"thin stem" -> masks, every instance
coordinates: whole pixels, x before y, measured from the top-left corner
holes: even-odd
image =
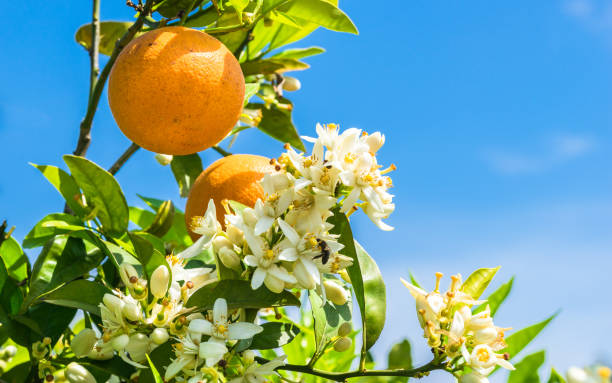
[[[229,152],[218,146],[213,146],[212,149],[213,149],[223,156],[226,157],[231,155],[233,154]]]
[[[321,377],[327,379],[339,382],[343,382],[351,378],[373,376],[392,376],[415,377],[420,376],[425,373],[435,370],[439,370],[444,369],[444,363],[434,359],[427,364],[417,368],[411,369],[379,370],[360,370],[341,373],[331,372],[315,369],[308,366],[300,365],[286,364],[281,366],[276,369],[278,371],[282,370],[298,372]],[[269,362],[269,360],[259,357],[255,357],[256,361],[261,364]]]
[[[134,143],[132,143],[126,150],[115,162],[109,169],[109,173],[115,175],[120,169],[134,153],[140,149],[140,148],[141,147]]]
[[[89,101],[85,116],[80,125],[80,131],[78,140],[74,155],[85,156],[91,141],[91,131],[93,119],[97,109],[101,95],[113,65],[122,49],[130,42],[141,28],[147,15],[151,12],[154,0],[147,0],[143,10],[140,14],[135,22],[130,26],[126,32],[117,42],[109,60],[96,80]]]
[[[90,58],[90,88],[89,99],[91,100],[92,95],[96,84],[99,73],[99,55],[100,33],[100,0],[93,0],[92,25],[92,36],[91,38],[92,44],[89,50]]]
[[[188,18],[189,13],[191,13],[195,6],[197,2],[197,0],[193,0],[192,3],[188,9],[184,10],[184,12],[181,17],[179,22],[178,25],[182,26],[186,22],[187,16]]]

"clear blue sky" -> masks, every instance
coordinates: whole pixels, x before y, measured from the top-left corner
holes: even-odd
[[[409,335],[419,361],[427,359],[427,351],[418,334],[412,299],[397,279],[412,269],[422,281],[431,281],[435,271],[468,273],[476,267],[502,265],[498,284],[517,274],[516,289],[497,317],[500,325],[520,328],[562,308],[560,317],[529,349],[549,348],[549,362],[563,370],[571,364],[588,364],[596,359],[612,359],[608,333],[612,332],[610,289],[610,271],[612,267],[612,96],[612,2],[594,0],[487,2],[386,1],[376,10],[373,3],[352,0],[340,4],[360,29],[360,37],[320,30],[296,46],[323,45],[328,52],[308,60],[312,69],[295,75],[303,82],[303,90],[289,95],[295,103],[295,121],[302,134],[313,134],[315,122],[338,122],[345,128],[354,126],[370,131],[380,130],[388,137],[380,161],[398,165],[394,178],[397,210],[389,221],[397,229],[389,234],[378,231],[365,219],[355,218],[357,236],[378,260],[389,287],[388,324],[375,354],[381,355],[396,338]],[[62,209],[61,197],[27,162],[61,165],[61,155],[73,151],[87,99],[88,56],[74,41],[74,31],[91,17],[89,1],[17,2],[4,3],[5,24],[0,33],[3,58],[0,62],[0,149],[3,160],[0,182],[0,217],[17,226],[16,235],[20,239],[43,215]],[[155,164],[152,154],[141,150],[117,175],[131,204],[139,204],[135,193],[173,199],[183,206],[170,171]],[[112,121],[105,94],[95,120],[89,157],[106,167],[130,144]],[[257,132],[246,132],[240,136],[232,151],[277,155],[283,146]],[[102,19],[129,20],[131,13],[121,0],[102,0]],[[215,152],[201,155],[207,164],[217,158]]]

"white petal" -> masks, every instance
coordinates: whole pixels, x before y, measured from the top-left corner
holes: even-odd
[[[268,269],[268,273],[281,280],[288,283],[296,283],[297,281],[294,276],[290,275],[284,268],[273,265]]]
[[[197,241],[176,256],[185,259],[194,257],[198,255],[203,251],[208,248],[214,239],[214,235],[212,236],[202,235]]]
[[[189,329],[192,333],[193,332],[206,335],[210,335],[212,334],[213,326],[208,320],[202,319],[193,319],[189,324]]]
[[[217,298],[214,304],[213,311],[213,319],[216,325],[218,323],[223,323],[227,321],[228,313],[227,305],[227,301],[225,299],[221,298]]]
[[[265,269],[261,268],[257,268],[253,274],[251,284],[252,289],[258,289],[263,283],[267,275],[267,273]]]
[[[171,362],[169,366],[167,368],[164,377],[165,380],[168,381],[171,379],[178,373],[188,364],[192,361],[189,359],[180,357]]]
[[[271,227],[274,222],[274,218],[267,216],[260,216],[255,226],[254,233],[257,235],[264,233]]]
[[[252,255],[248,255],[244,258],[244,262],[249,266],[255,267],[258,266],[258,261],[256,257]]]
[[[216,364],[223,356],[227,352],[227,348],[225,344],[214,341],[209,340],[209,341],[201,343],[199,353],[200,357],[206,359],[206,365],[210,367]]]
[[[420,288],[408,282],[401,278],[400,277],[401,282],[408,288],[411,294],[415,299],[419,296],[426,296],[427,292]]]
[[[343,202],[342,209],[341,207],[341,212],[345,213],[349,211],[355,204],[358,200],[359,197],[361,193],[361,189],[357,187],[354,187],[350,194],[347,197]]]
[[[290,225],[280,218],[277,219],[277,220],[280,227],[283,233],[292,244],[296,246],[300,238],[298,234],[293,227],[290,226]]]
[[[504,359],[500,358],[498,360],[497,358],[497,363],[499,366],[509,370],[515,370],[515,368],[511,363]]]
[[[298,256],[296,248],[292,247],[282,250],[278,257],[280,260],[292,262],[297,260]]]
[[[243,322],[236,322],[238,323],[233,323],[228,326],[228,337],[233,340],[248,339],[252,338],[255,335],[263,331],[262,327],[253,323]]]
[[[244,233],[246,241],[251,251],[255,256],[259,257],[263,256],[264,240],[260,237],[255,235],[249,231],[245,229]]]

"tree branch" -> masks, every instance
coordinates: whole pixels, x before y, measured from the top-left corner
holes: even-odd
[[[99,56],[100,32],[100,0],[93,0],[92,27],[92,44],[89,50],[90,58],[90,86],[89,101],[91,99],[96,83],[99,73]]]
[[[109,169],[109,173],[115,175],[120,169],[134,153],[140,149],[140,148],[141,147],[134,143],[132,143],[126,150],[115,162]]]
[[[229,152],[218,146],[213,146],[212,149],[213,149],[223,156],[226,157],[231,155],[233,154]]]
[[[86,154],[91,140],[91,131],[93,119],[97,109],[101,95],[113,65],[122,49],[130,42],[141,28],[147,15],[150,13],[153,6],[154,0],[147,0],[143,10],[140,14],[135,22],[130,26],[126,32],[117,42],[111,56],[99,76],[95,81],[95,85],[91,91],[86,114],[80,125],[80,131],[78,140],[74,155],[83,156]]]
[[[411,369],[377,370],[359,370],[342,373],[330,372],[316,369],[303,365],[286,364],[277,368],[277,372],[281,370],[298,372],[321,377],[327,379],[339,382],[343,382],[351,378],[373,376],[392,376],[415,377],[420,377],[431,371],[445,369],[445,363],[435,359],[427,364],[417,368]],[[263,364],[269,362],[267,359],[259,357],[255,357],[255,359],[258,363]]]

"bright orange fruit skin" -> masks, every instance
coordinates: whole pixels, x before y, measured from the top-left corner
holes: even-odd
[[[221,203],[224,199],[237,201],[249,207],[253,207],[258,198],[263,198],[263,189],[259,182],[265,174],[274,171],[274,167],[270,163],[270,159],[261,156],[246,154],[235,154],[219,159],[213,163],[199,175],[191,189],[187,201],[185,211],[185,218],[190,236],[194,241],[201,236],[190,231],[192,217],[204,215],[209,201],[212,197],[216,207],[217,218],[223,226],[226,212]]]
[[[233,55],[220,41],[201,31],[183,27],[167,27],[148,32],[132,41],[121,52],[110,73],[108,93],[110,108],[119,127],[130,140],[144,148],[157,153],[176,155],[191,154],[208,148],[218,143],[229,133],[238,120],[242,109],[245,90],[244,78],[239,63]]]

